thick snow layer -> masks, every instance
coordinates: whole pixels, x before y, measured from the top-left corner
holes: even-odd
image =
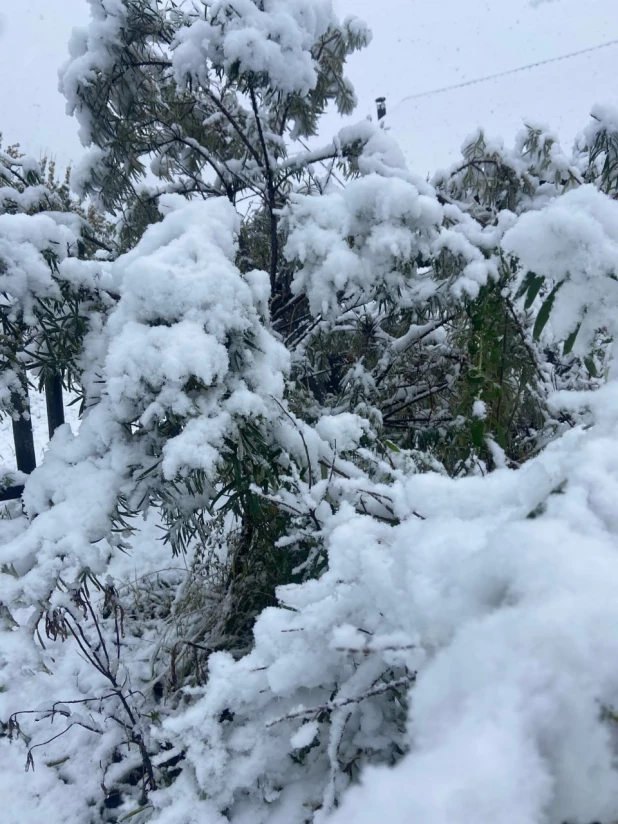
[[[188,75],[201,76],[207,59],[228,71],[237,64],[241,72],[266,73],[273,87],[285,93],[295,92],[305,95],[316,86],[317,76],[310,48],[337,21],[333,14],[331,0],[271,0],[258,4],[250,0],[217,0],[210,9],[212,23],[207,21],[197,22],[180,34],[174,47],[174,67],[180,83]]]
[[[372,291],[382,287],[386,290],[405,289],[406,279],[397,266],[398,261],[413,258],[427,251],[441,217],[441,211],[436,199],[420,193],[414,185],[405,180],[385,178],[376,174],[369,174],[352,182],[345,188],[320,197],[296,196],[290,210],[289,221],[291,230],[286,249],[288,257],[301,261],[303,267],[294,277],[294,291],[307,293],[313,315],[333,316],[341,311],[341,294],[351,303],[362,303]],[[355,240],[353,246],[349,241],[350,236]]]
[[[88,0],[91,18],[88,28],[74,28],[69,41],[69,59],[59,72],[59,89],[67,100],[66,110],[69,115],[76,114],[80,127],[79,136],[83,145],[88,145],[90,138],[89,115],[78,106],[76,92],[79,84],[86,84],[96,78],[98,72],[105,71],[113,62],[112,47],[117,41],[120,30],[126,18],[126,7],[122,0]]]
[[[261,795],[255,788],[289,783],[292,769],[287,756],[300,747],[312,745],[313,768],[334,755],[344,762],[361,742],[378,741],[390,724],[382,695],[367,698],[381,673],[402,665],[419,672],[411,697],[405,740],[411,751],[395,769],[369,769],[332,819],[333,824],[372,824],[383,819],[401,824],[418,819],[429,824],[512,822],[610,821],[618,803],[618,774],[614,769],[612,722],[602,721],[602,709],[611,709],[618,700],[617,654],[618,520],[613,502],[618,492],[618,391],[612,384],[594,397],[600,421],[590,430],[574,430],[520,470],[500,470],[487,477],[454,480],[431,474],[412,477],[389,489],[402,523],[394,529],[344,507],[328,525],[329,570],[316,582],[280,588],[282,608],[264,611],[255,626],[255,650],[237,663],[222,652],[210,657],[210,681],[192,709],[165,724],[166,733],[186,749],[197,787],[212,798],[200,806],[207,821],[211,802],[222,809],[242,790],[250,797]],[[253,821],[301,824],[304,805],[323,802],[325,812],[333,802],[327,786],[323,799],[309,769],[295,796],[286,791],[268,814],[262,806],[252,806]],[[156,795],[155,804],[175,803],[177,816],[183,805],[177,787]],[[332,706],[331,728],[315,722],[323,705]],[[234,714],[235,724],[218,721],[224,709]]]
[[[263,327],[258,308],[263,301],[268,275],[254,270],[245,280],[234,264],[235,239],[240,219],[230,204],[222,200],[190,203],[176,195],[164,198],[165,219],[149,228],[136,248],[104,267],[109,278],[118,285],[121,297],[104,329],[93,328],[86,341],[87,379],[96,393],[104,376],[107,392],[85,419],[76,438],[66,428],[56,434],[45,462],[28,482],[23,502],[35,526],[10,545],[0,545],[0,562],[16,564],[23,577],[14,583],[29,599],[43,598],[62,568],[70,579],[76,575],[82,563],[100,574],[105,571],[110,549],[103,537],[118,495],[137,465],[148,471],[155,463],[146,437],[129,444],[125,427],[140,424],[146,436],[156,437],[159,421],[170,414],[187,423],[162,446],[161,469],[169,480],[198,468],[211,480],[219,463],[224,440],[239,422],[266,416],[267,406],[282,395],[289,358],[286,348]],[[14,248],[20,249],[22,218],[33,223],[28,242],[34,251],[40,222],[48,218],[4,215],[0,220],[12,220]]]
[[[524,268],[548,279],[552,284],[561,286],[556,294],[552,316],[552,328],[558,339],[563,340],[582,323],[578,344],[585,352],[596,330],[602,326],[616,333],[616,308],[618,304],[618,284],[615,273],[618,269],[618,203],[589,185],[580,187],[555,200],[539,213],[530,212],[521,216],[516,225],[505,234],[502,245],[505,250],[516,255]]]
[[[551,495],[546,511],[536,519],[522,517],[528,504],[513,499],[509,472],[498,473],[478,486],[477,506],[445,507],[463,493],[469,481],[456,485],[446,503],[440,521],[412,527],[406,545],[425,546],[422,577],[410,578],[409,609],[422,605],[422,616],[430,617],[425,638],[436,653],[420,672],[409,711],[410,753],[396,769],[368,771],[361,788],[353,789],[332,822],[373,824],[383,816],[395,824],[413,821],[479,823],[613,820],[618,801],[618,779],[613,767],[614,735],[611,726],[600,721],[601,708],[616,705],[618,685],[614,661],[618,652],[613,628],[618,615],[614,593],[618,582],[617,546],[618,524],[613,501],[618,490],[617,423],[598,426],[593,433],[574,432],[512,478],[530,502],[543,489],[567,481],[559,494]],[[596,404],[615,408],[617,398],[615,385],[599,393]],[[512,516],[503,521],[498,516],[511,508]]]

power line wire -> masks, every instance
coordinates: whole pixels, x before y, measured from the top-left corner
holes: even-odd
[[[393,109],[393,111],[397,110],[402,103],[409,101],[436,95],[452,90],[463,88],[532,69],[541,66],[573,58],[599,50],[618,45],[618,38],[598,45],[556,57],[550,58],[513,69],[508,70],[491,75],[415,94],[407,96],[400,100]]]

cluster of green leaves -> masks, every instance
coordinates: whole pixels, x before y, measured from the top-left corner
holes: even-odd
[[[149,225],[159,220],[158,202],[163,193],[180,193],[188,199],[225,197],[245,214],[239,239],[238,266],[244,272],[259,268],[270,273],[272,325],[290,345],[300,346],[313,325],[304,300],[291,294],[292,269],[282,254],[286,234],[279,213],[293,191],[318,191],[325,183],[302,155],[288,156],[292,145],[316,134],[320,117],[331,102],[344,115],[354,109],[354,92],[343,74],[347,56],[367,43],[367,31],[351,22],[328,30],[311,48],[318,81],[306,95],[275,88],[267,74],[208,62],[203,71],[179,79],[171,63],[178,35],[204,19],[224,30],[227,24],[223,11],[218,19],[207,5],[199,9],[156,0],[132,0],[124,3],[124,20],[114,41],[108,44],[109,60],[105,69],[92,74],[78,88],[77,116],[84,110],[92,142],[100,149],[82,190],[116,218],[120,251],[131,249]],[[199,471],[169,481],[162,478],[160,468],[163,445],[184,425],[172,413],[164,414],[154,433],[143,433],[137,420],[127,428],[128,436],[147,440],[152,466],[139,468],[135,494],[120,506],[115,528],[126,533],[132,515],[151,503],[161,510],[165,538],[176,552],[209,544],[215,525],[225,518],[235,524],[233,536],[224,535],[228,561],[228,589],[232,594],[228,628],[234,637],[246,638],[255,612],[274,600],[275,586],[291,579],[291,570],[304,559],[302,546],[293,552],[275,549],[276,541],[288,530],[289,514],[279,512],[268,498],[278,490],[284,470],[279,448],[264,437],[263,429],[247,424],[226,445],[216,494]],[[329,147],[311,161],[330,164],[330,179],[338,168],[347,175],[346,152],[353,156],[358,147]],[[153,186],[151,172],[159,179]]]

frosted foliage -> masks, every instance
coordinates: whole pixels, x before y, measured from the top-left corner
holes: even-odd
[[[109,348],[105,364],[110,408],[115,419],[126,422],[137,420],[148,430],[168,412],[191,419],[184,431],[165,444],[163,469],[169,478],[188,466],[213,474],[224,433],[232,426],[233,418],[254,418],[265,414],[269,396],[281,397],[283,389],[283,372],[287,367],[287,352],[264,328],[253,298],[260,280],[268,279],[265,273],[253,273],[248,283],[236,269],[234,235],[239,230],[239,218],[231,206],[223,201],[189,204],[180,196],[168,196],[161,201],[167,215],[161,224],[151,227],[135,249],[119,259],[113,267],[122,285],[122,297],[108,324]],[[196,394],[187,388],[191,378],[204,388]],[[242,363],[240,371],[231,367],[230,355]]]
[[[613,768],[611,727],[601,720],[600,707],[614,707],[618,694],[615,588],[618,584],[616,495],[618,491],[618,392],[613,384],[594,397],[600,423],[590,431],[574,430],[518,471],[500,470],[487,477],[454,480],[431,474],[409,478],[389,489],[403,522],[393,529],[344,508],[326,524],[329,568],[319,580],[278,591],[283,608],[266,610],[256,622],[254,651],[238,662],[222,652],[210,657],[210,679],[193,708],[164,725],[166,733],[186,749],[196,792],[207,792],[212,801],[202,802],[206,821],[211,804],[231,810],[231,821],[245,822],[243,798],[251,799],[252,821],[302,824],[308,807],[327,805],[314,819],[321,822],[333,796],[328,779],[333,737],[340,765],[360,746],[395,739],[411,750],[396,769],[367,769],[361,788],[351,789],[332,822],[370,824],[385,817],[396,824],[416,819],[431,822],[547,822],[609,820],[618,802],[618,776]],[[385,694],[360,700],[386,672],[418,671],[405,732],[397,736],[392,700]],[[310,746],[301,786],[288,756],[302,746]],[[339,704],[329,726],[320,721],[320,707]],[[157,803],[166,804],[168,791],[161,791]],[[427,520],[421,521],[411,511],[421,511]]]
[[[592,145],[599,132],[603,129],[607,130],[610,134],[614,135],[618,134],[618,108],[614,106],[597,104],[593,106],[591,111],[592,119],[580,137],[580,141],[583,141],[589,145]]]
[[[99,73],[104,72],[113,64],[113,47],[118,44],[120,32],[127,15],[127,7],[123,0],[89,0],[91,18],[88,28],[74,28],[69,44],[69,59],[59,71],[59,89],[67,100],[67,114],[76,114],[80,127],[80,138],[83,145],[89,145],[91,141],[90,114],[85,107],[80,105],[78,93],[81,85],[86,85],[96,79]]]
[[[156,193],[161,218],[125,242],[128,253],[85,261],[72,253],[81,225],[56,213],[23,214],[41,204],[37,187],[0,218],[0,287],[27,321],[38,298],[57,297],[66,282],[95,292],[77,365],[86,407],[78,431],[59,427],[19,502],[0,519],[0,720],[24,708],[33,738],[0,736],[0,790],[17,793],[15,822],[182,824],[582,824],[615,822],[618,805],[616,710],[618,703],[618,382],[585,379],[589,391],[548,394],[566,372],[582,369],[601,328],[607,360],[618,307],[618,203],[540,128],[526,129],[512,151],[478,133],[465,144],[464,163],[428,183],[411,173],[387,130],[366,122],[343,129],[327,147],[287,156],[276,108],[327,100],[328,65],[316,64],[315,43],[339,28],[328,0],[220,0],[209,5],[91,0],[92,24],[75,38],[60,82],[88,143],[93,137],[87,100],[126,45],[129,11],[150,11],[163,47],[153,35],[152,89],[172,72],[188,101],[198,85],[217,110],[207,139],[239,141],[243,154],[212,165],[232,189],[199,189],[200,199]],[[78,172],[81,186],[117,160],[101,135],[99,146]],[[248,175],[256,199],[234,209],[233,170]],[[553,289],[543,341],[538,344],[534,315]],[[20,376],[7,368],[0,383],[0,403],[8,403]],[[34,745],[37,773],[27,781],[18,760]],[[542,281],[531,298],[517,291],[530,271]],[[151,166],[177,185],[169,154]],[[582,323],[575,354],[556,347]],[[176,556],[160,537],[185,530]],[[261,93],[244,111],[229,88],[251,95]],[[327,164],[345,168],[345,186],[332,179]],[[68,735],[45,737],[57,715]],[[347,34],[362,37],[362,25],[348,20]],[[119,787],[118,806],[107,805],[107,791]],[[271,252],[269,273],[252,268]],[[193,136],[184,148],[208,152]],[[73,609],[71,631],[58,618]],[[615,115],[599,110],[606,131]],[[222,115],[232,130],[215,131]]]
[[[26,187],[23,192],[18,192],[13,186],[4,186],[0,187],[0,213],[4,213],[9,208],[24,213],[38,210],[41,206],[49,198],[49,192],[44,185],[35,185]],[[0,162],[4,159],[0,151]]]
[[[23,312],[27,323],[32,320],[32,307],[36,298],[45,298],[59,295],[59,291],[44,253],[51,253],[61,261],[67,255],[67,249],[75,245],[77,238],[76,233],[49,214],[39,214],[31,216],[23,214],[0,214],[0,290],[10,295],[15,311]]]
[[[340,311],[342,302],[361,303],[375,295],[405,289],[408,282],[400,264],[426,252],[440,220],[440,208],[436,201],[420,193],[414,185],[402,179],[389,180],[374,174],[353,181],[344,189],[319,197],[298,196],[293,199],[289,217],[290,233],[285,254],[302,262],[302,267],[295,276],[293,289],[297,293],[306,292],[313,314],[333,315]]]
[[[42,211],[51,199],[45,186],[23,186],[23,191],[8,186],[0,190],[0,291],[2,295],[2,368],[0,372],[0,411],[15,414],[16,400],[24,393],[24,376],[11,349],[10,328],[20,328],[22,336],[29,337],[29,355],[35,356],[40,347],[45,348],[45,335],[41,333],[40,314],[45,301],[58,300],[61,296],[61,285],[91,287],[98,277],[94,271],[72,268],[69,255],[76,254],[83,223],[77,215],[53,211]],[[38,166],[24,157],[15,162],[5,156],[0,158],[0,173],[6,159],[10,162],[9,168],[18,167],[23,174],[40,174]],[[27,214],[32,209],[37,213]]]
[[[101,765],[109,756],[109,748],[122,742],[122,732],[100,714],[101,706],[96,703],[58,704],[57,709],[67,715],[57,714],[47,738],[68,726],[70,731],[51,745],[44,759],[35,761],[35,770],[24,771],[27,743],[18,735],[11,742],[5,734],[0,739],[0,789],[3,793],[2,820],[8,824],[34,824],[42,821],[58,824],[74,821],[83,824],[101,824],[103,819],[95,801],[101,794]],[[0,609],[0,624],[3,636],[0,654],[0,717],[7,720],[11,713],[27,708],[41,710],[37,727],[46,726],[46,712],[55,698],[81,700],[95,694],[109,694],[109,683],[67,642],[46,640],[45,651],[33,637],[32,624],[37,615],[37,610],[16,610],[18,624],[10,620],[3,605]],[[107,552],[104,562],[108,579],[120,582],[135,574],[135,558],[144,557],[157,569],[170,565],[169,550],[158,539],[158,521],[150,519],[144,523],[132,546],[132,555]],[[78,533],[79,505],[90,514],[98,496],[106,493],[102,474],[98,475],[81,476],[84,494],[80,495],[77,480],[74,489],[67,490],[77,503],[72,511],[73,525],[61,505],[57,513],[58,530],[73,534],[73,551],[88,546],[87,536]],[[15,516],[0,522],[0,534],[3,547],[22,536],[26,521]],[[66,453],[69,445],[63,436],[58,446]],[[57,476],[57,488],[64,486],[65,475]],[[2,599],[11,597],[2,581]],[[51,558],[45,553],[40,561],[48,566]],[[125,642],[133,646],[136,639],[127,635]],[[121,668],[118,674],[122,680],[127,676],[126,670]],[[41,516],[49,530],[52,524],[49,518]],[[46,766],[52,761],[61,762],[56,768]],[[97,734],[95,730],[106,730],[106,737]],[[52,468],[59,472],[60,466],[52,461]],[[78,457],[72,441],[74,461]],[[63,569],[70,581],[70,569]],[[146,670],[140,662],[138,672]],[[84,723],[91,729],[84,729],[79,723]],[[107,774],[113,781],[113,770]]]
[[[13,296],[17,301],[22,303],[27,314],[31,314],[31,291],[43,297],[51,296],[56,291],[49,267],[41,254],[44,249],[49,247],[49,234],[52,229],[52,236],[58,234],[56,228],[48,218],[40,216],[34,225],[29,216],[0,214],[0,288]]]
[[[0,549],[0,563],[15,564],[22,576],[14,581],[14,595],[27,601],[46,597],[60,571],[70,579],[85,565],[100,574],[109,558],[109,519],[120,493],[132,494],[131,470],[153,467],[147,435],[156,438],[159,421],[172,414],[185,423],[178,434],[164,442],[161,471],[169,479],[198,468],[212,478],[220,461],[223,442],[241,421],[263,418],[282,393],[289,355],[264,326],[257,307],[262,303],[268,276],[256,270],[244,278],[234,265],[235,239],[239,219],[231,205],[221,200],[188,204],[182,197],[170,196],[162,203],[167,213],[162,222],[151,226],[135,249],[107,265],[102,275],[119,288],[120,299],[105,326],[93,328],[85,343],[86,382],[94,403],[75,437],[66,428],[56,436],[45,462],[29,479],[24,499],[29,515],[38,515],[31,530]],[[142,439],[130,439],[126,427],[130,424],[141,427]],[[98,403],[96,395],[103,379],[107,387]]]
[[[30,516],[37,516],[31,528],[0,547],[0,563],[12,565],[20,577],[3,581],[3,593],[7,600],[27,605],[48,599],[59,573],[73,581],[85,564],[99,575],[105,571],[109,557],[110,548],[105,539],[109,531],[109,517],[114,507],[131,454],[123,445],[121,428],[110,424],[100,407],[83,423],[79,438],[72,435],[67,424],[58,431],[44,463],[29,477],[23,505]]]
[[[604,326],[614,334],[618,331],[616,324],[618,301],[618,203],[601,193],[591,184],[569,192],[553,201],[539,213],[527,213],[521,216],[516,225],[505,234],[502,245],[505,250],[516,255],[523,268],[543,276],[555,285],[561,284],[556,296],[550,325],[558,339],[565,339],[581,321],[580,346],[588,343],[596,329]]]
[[[176,37],[174,51],[174,68],[181,83],[188,74],[203,78],[207,69],[207,61],[228,71],[237,66],[241,73],[267,74],[271,86],[284,93],[296,93],[305,95],[315,87],[317,80],[316,64],[311,49],[330,27],[338,24],[330,0],[268,0],[262,3],[249,0],[219,0],[211,5],[208,20],[197,21],[179,31]]]
[[[344,310],[363,305],[372,300],[392,300],[394,296],[401,307],[423,303],[435,293],[436,284],[419,273],[418,261],[433,259],[445,251],[462,259],[464,265],[449,285],[449,290],[456,299],[466,296],[477,297],[482,286],[497,275],[496,262],[482,251],[496,245],[509,222],[508,218],[497,227],[482,227],[453,204],[442,206],[432,186],[407,170],[400,148],[383,130],[366,121],[340,130],[334,144],[343,152],[353,147],[360,147],[357,162],[360,177],[353,179],[342,189],[334,189],[319,196],[292,195],[286,213],[289,234],[285,250],[286,257],[302,264],[294,276],[292,292],[307,294],[312,314],[332,319]]]

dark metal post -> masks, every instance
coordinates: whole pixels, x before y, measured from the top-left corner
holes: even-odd
[[[62,382],[60,376],[56,375],[45,381],[45,389],[49,438],[52,438],[57,428],[65,423],[62,387]]]
[[[382,120],[386,114],[386,101],[385,97],[378,97],[376,100],[378,121]]]

